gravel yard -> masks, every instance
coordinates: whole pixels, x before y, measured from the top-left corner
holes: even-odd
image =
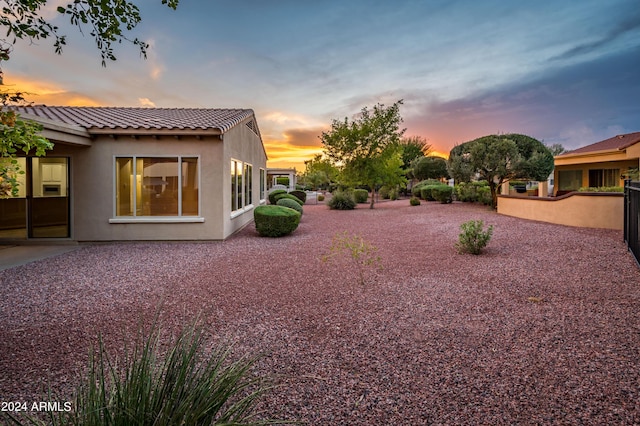
[[[76,251],[0,272],[0,401],[41,401],[43,383],[68,396],[100,332],[111,351],[121,350],[126,336],[134,336],[142,324],[149,324],[159,309],[164,330],[178,329],[199,314],[214,342],[234,342],[234,354],[264,354],[254,372],[273,377],[279,385],[263,400],[264,415],[316,425],[523,424],[640,425],[640,269],[627,251],[620,231],[573,228],[501,216],[480,205],[424,203],[412,208],[407,200],[379,203],[373,211],[361,204],[355,211],[332,211],[322,205],[307,205],[300,226],[292,235],[277,239],[259,238],[252,224],[225,242],[197,243],[151,243],[87,245]],[[367,270],[365,287],[358,284],[357,273],[345,259],[326,263],[320,259],[328,253],[332,237],[343,230],[358,234],[379,248],[382,269]],[[493,237],[482,256],[461,255],[455,249],[460,223],[477,218],[495,226]]]

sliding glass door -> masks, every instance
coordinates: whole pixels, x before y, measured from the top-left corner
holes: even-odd
[[[24,173],[14,174],[18,188],[10,193],[3,194],[5,198],[0,199],[0,238],[9,239],[42,238],[68,238],[70,234],[69,207],[69,158],[50,157],[36,158],[18,158],[18,169]]]

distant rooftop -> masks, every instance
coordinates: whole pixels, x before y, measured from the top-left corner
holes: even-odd
[[[83,127],[89,131],[94,130],[131,130],[196,130],[219,129],[222,134],[246,119],[252,117],[255,113],[250,109],[219,109],[197,108],[159,108],[99,107],[37,106],[16,107],[16,111],[41,118]]]
[[[564,153],[560,155],[578,154],[582,154],[601,151],[608,151],[621,150],[640,142],[640,131],[628,134],[618,135],[608,139],[573,150]]]

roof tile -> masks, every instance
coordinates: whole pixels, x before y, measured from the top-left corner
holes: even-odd
[[[621,150],[640,142],[640,132],[635,132],[633,133],[618,135],[608,139],[592,144],[570,151],[566,152],[560,155],[577,154],[582,154],[600,151]]]
[[[19,112],[26,113],[39,117],[74,125],[85,127],[90,133],[92,129],[108,129],[193,130],[219,129],[223,133],[255,114],[252,109],[220,109],[198,108],[147,108],[125,107],[103,107],[37,106],[16,107]]]

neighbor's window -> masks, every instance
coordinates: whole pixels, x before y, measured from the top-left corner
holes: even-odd
[[[582,170],[561,170],[558,174],[558,183],[557,181],[558,190],[565,191],[577,191],[582,185]]]
[[[134,157],[119,157],[115,158],[116,172],[116,216],[198,216],[198,191],[199,187],[198,170],[198,159],[193,157]]]
[[[241,210],[251,205],[252,197],[253,194],[252,189],[253,184],[252,179],[252,166],[253,165],[236,160],[231,160],[231,211],[233,212]]]
[[[589,172],[589,187],[609,187],[620,186],[620,169],[590,169]]]

